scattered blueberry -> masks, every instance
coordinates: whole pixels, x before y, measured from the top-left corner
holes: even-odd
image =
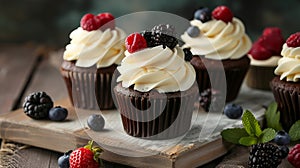
[[[190,26],[187,30],[187,34],[191,37],[197,37],[200,33],[200,31],[198,27],[196,26]]]
[[[69,151],[65,153],[63,154],[65,155],[60,156],[58,159],[58,164],[59,168],[69,168],[70,167],[69,163],[69,159],[70,155],[72,152],[72,150]]]
[[[281,158],[283,159],[287,157],[289,152],[289,148],[285,145],[281,146],[278,147],[281,152]]]
[[[229,103],[231,104],[227,104],[224,109],[224,113],[228,118],[232,119],[236,119],[241,117],[243,112],[243,110],[241,106],[239,105],[235,105],[237,104]]]
[[[203,23],[207,22],[207,21],[211,20],[211,13],[210,9],[209,9],[205,7],[206,8],[201,8],[197,10],[194,14],[194,18],[201,21]]]
[[[50,109],[48,116],[50,120],[57,121],[61,121],[65,120],[68,114],[68,110],[67,109],[60,106],[56,106],[56,107]]]
[[[105,123],[105,121],[103,117],[101,117],[103,116],[98,114],[94,114],[90,116],[89,115],[87,122],[88,125],[90,129],[94,130],[95,131],[99,131],[103,130]]]
[[[284,131],[278,131],[274,139],[274,142],[279,145],[286,145],[290,143],[290,139],[291,139],[288,133]]]

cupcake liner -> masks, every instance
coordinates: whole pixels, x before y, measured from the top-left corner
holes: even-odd
[[[154,96],[148,96],[152,94],[147,93],[143,93],[139,92],[140,95],[136,95],[137,91],[130,89],[124,92],[124,88],[119,84],[115,88],[114,90],[119,109],[121,116],[124,129],[126,133],[132,136],[150,139],[168,139],[177,137],[187,132],[190,128],[194,104],[197,99],[197,88],[194,84],[194,87],[184,93],[180,94],[180,92],[175,96],[171,93],[167,93],[163,96],[159,95],[160,93],[156,92]],[[136,92],[133,94],[130,92]]]
[[[279,112],[280,110],[280,121],[284,129],[284,130],[288,131],[292,125],[293,124],[298,120],[300,120],[300,83],[297,83],[282,81],[278,78],[280,77],[276,77],[270,82],[270,86],[272,90],[276,103],[277,101]]]
[[[251,65],[247,73],[246,78],[246,82],[247,86],[254,89],[267,90],[271,90],[270,87],[270,82],[275,76],[274,71],[276,67],[269,67],[253,66]]]
[[[116,66],[114,65],[109,68],[100,69],[90,68],[81,68],[73,67],[69,69],[64,69],[62,66],[61,72],[67,87],[69,96],[74,107],[84,109],[95,110],[99,110],[99,108],[102,110],[109,109],[113,109],[115,108],[111,92],[111,81],[113,80],[113,76],[114,70]]]

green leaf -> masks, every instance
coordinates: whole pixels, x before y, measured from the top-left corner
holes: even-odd
[[[239,143],[242,145],[246,146],[250,146],[256,144],[257,144],[258,140],[257,137],[251,136],[247,136],[249,137],[244,137],[240,138]]]
[[[255,118],[253,114],[250,111],[246,110],[243,115],[242,117],[242,121],[245,129],[247,133],[251,136],[255,136],[259,137],[261,135],[262,131],[258,122]]]
[[[266,120],[267,122],[267,126],[268,128],[272,128],[276,130],[277,131],[278,131],[282,130],[282,126],[280,122],[280,112],[278,111],[278,107],[276,102],[272,102],[268,107],[265,113]]]
[[[295,122],[291,127],[289,131],[289,135],[290,135],[292,141],[295,141],[300,140],[300,120],[299,120]]]
[[[264,129],[259,139],[260,144],[261,143],[265,143],[270,141],[274,139],[276,135],[276,131],[272,128],[267,128],[265,129]]]
[[[231,129],[226,129],[221,132],[221,134],[222,138],[229,142],[236,144],[239,144],[239,141],[241,137],[249,136],[245,129],[243,128],[229,128]]]

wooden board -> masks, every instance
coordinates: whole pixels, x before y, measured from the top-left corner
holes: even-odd
[[[208,115],[202,112],[194,112],[198,115],[190,132],[181,140],[171,145],[167,142],[161,141],[152,142],[130,137],[122,132],[118,111],[102,111],[107,123],[105,127],[107,131],[99,132],[94,132],[88,129],[85,122],[87,117],[96,111],[86,111],[75,109],[71,106],[68,98],[54,102],[55,104],[67,107],[70,114],[67,121],[63,122],[41,121],[36,121],[29,118],[24,114],[22,109],[0,116],[0,136],[3,138],[30,145],[61,152],[76,148],[85,144],[91,138],[106,150],[101,157],[105,160],[128,165],[140,167],[181,167],[185,166],[194,167],[207,163],[225,154],[231,146],[222,142],[222,140],[219,135],[220,131],[227,126],[241,124],[240,120],[230,120],[223,116],[219,121],[219,124],[215,131],[206,139],[199,138],[199,123],[198,119],[205,118],[200,115]],[[269,104],[274,99],[269,92],[263,92],[252,90],[244,87],[239,97],[236,102],[240,104],[245,108],[249,109],[255,113],[256,117],[261,118],[264,110],[262,106]],[[133,152],[138,156],[132,156]],[[151,153],[156,155],[146,155]]]

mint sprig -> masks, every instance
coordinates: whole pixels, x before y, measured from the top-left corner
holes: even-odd
[[[295,141],[300,140],[300,130],[299,132],[300,128],[300,120],[299,120],[295,122],[291,127],[289,131],[289,135],[290,135],[292,141]]]
[[[232,128],[223,130],[221,133],[222,138],[227,141],[236,144],[238,144],[246,146],[250,146],[254,144],[261,143],[263,143],[271,141],[276,135],[275,130],[272,128],[268,128],[264,130],[262,130],[258,122],[254,116],[250,111],[246,110],[243,115],[242,118],[243,128]]]
[[[283,129],[281,124],[280,121],[280,112],[278,110],[278,106],[276,102],[272,102],[268,107],[265,113],[265,114],[267,125],[268,128],[272,128],[276,130],[277,131],[279,131]]]

